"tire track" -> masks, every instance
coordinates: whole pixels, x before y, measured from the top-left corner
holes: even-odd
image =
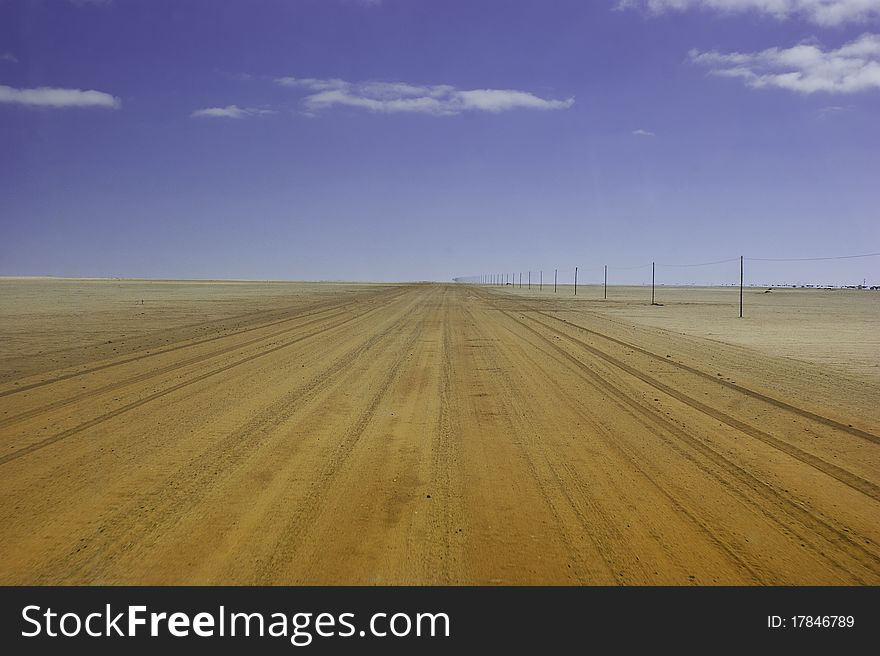
[[[875,500],[880,502],[880,486],[856,475],[813,454],[807,452],[710,406],[652,377],[616,358],[566,333],[537,320],[530,319],[553,333],[565,338],[591,354],[637,378],[652,387],[674,398],[690,407],[766,444],[818,470]],[[506,311],[501,311],[511,317]]]
[[[399,349],[391,366],[387,368],[365,408],[357,416],[345,432],[336,446],[332,449],[327,462],[318,475],[316,482],[299,502],[288,521],[281,541],[277,544],[272,556],[263,566],[257,576],[257,585],[277,580],[277,573],[284,565],[292,560],[291,556],[300,548],[302,541],[322,506],[321,500],[334,481],[369,425],[377,408],[401,373],[401,369],[408,353],[421,335],[426,320],[423,316],[413,328],[404,346]],[[399,333],[408,328],[398,320],[395,333]]]
[[[815,422],[876,444],[880,444],[880,436],[848,425],[772,397],[730,381],[723,380],[706,372],[682,363],[675,361],[633,344],[604,334],[569,321],[561,319],[544,311],[532,307],[529,311],[565,324],[592,335],[640,353],[658,361],[675,367],[702,378],[778,408],[795,414]]]
[[[864,540],[872,549],[867,548],[847,534],[845,530],[834,525],[833,521],[809,510],[796,500],[772,487],[662,416],[657,414],[654,409],[643,405],[532,327],[502,310],[503,314],[539,338],[576,368],[584,372],[597,388],[610,394],[621,404],[628,407],[644,420],[646,427],[653,430],[659,428],[674,436],[695,450],[757,495],[777,507],[789,518],[795,518],[806,530],[811,531],[829,543],[844,547],[847,554],[877,576],[880,559],[876,553],[876,545],[868,539]],[[700,464],[693,456],[671,440],[663,438],[669,445],[710,474],[730,491],[739,495],[745,504],[753,506],[755,501]],[[813,551],[830,565],[856,580],[861,584],[867,584],[860,577],[831,558],[820,548],[813,547]],[[783,531],[792,530],[791,525],[765,510],[765,514],[776,522]],[[802,541],[811,543],[808,537],[802,533],[795,533]],[[663,437],[658,431],[657,436]]]
[[[332,303],[319,309],[313,309],[306,313],[255,326],[242,329],[234,332],[223,334],[175,345],[155,351],[130,357],[91,367],[52,378],[16,387],[0,390],[0,398],[9,396],[115,367],[124,365],[187,348],[229,338],[233,338],[252,331],[268,328],[298,319],[345,307],[358,301],[353,299],[342,303]],[[392,295],[392,300],[404,293],[396,290],[382,290],[365,300],[370,303],[386,293]],[[251,315],[238,315],[242,317]],[[196,324],[200,326],[209,324]]]
[[[48,412],[54,411],[79,402],[169,373],[196,364],[233,352],[242,350],[248,347],[333,318],[345,314],[345,310],[341,310],[329,316],[315,319],[299,325],[239,343],[210,352],[172,363],[162,367],[74,395],[0,420],[0,428],[4,428]]]
[[[765,575],[746,561],[731,545],[710,528],[708,524],[699,518],[697,514],[687,507],[660,484],[657,479],[640,466],[634,458],[613,441],[607,431],[602,428],[603,440],[606,445],[610,446],[635,468],[670,504],[676,511],[688,519],[707,540],[717,548],[743,573],[747,574],[753,582],[762,585],[767,585],[771,583]],[[569,472],[569,476],[582,491],[584,486],[577,473],[568,462],[563,461],[560,466]]]
[[[322,328],[266,350],[241,358],[223,366],[181,382],[115,409],[71,428],[10,453],[0,456],[0,466],[61,441],[169,394],[244,364],[269,355],[326,332],[339,328],[368,314],[380,310],[385,306],[367,310],[328,327]]]
[[[390,336],[385,329],[372,332],[366,340],[338,356],[324,369],[305,382],[264,408],[255,416],[216,442],[197,457],[187,462],[167,479],[183,482],[178,486],[159,485],[157,499],[145,494],[133,500],[102,521],[89,547],[93,555],[86,562],[78,561],[74,552],[46,564],[44,569],[78,574],[84,580],[94,580],[112,559],[107,554],[118,556],[126,551],[112,548],[118,544],[136,545],[141,549],[149,548],[158,538],[173,529],[183,519],[177,509],[194,505],[209,491],[214,489],[222,475],[230,472],[243,460],[258,450],[278,428],[344,382],[340,377],[357,360],[367,355]],[[132,523],[132,517],[140,516],[137,510],[147,501],[150,505],[149,519],[160,518],[160,522],[146,521]],[[395,319],[396,323],[406,321],[417,308],[412,306]],[[150,534],[154,540],[135,539],[142,531]],[[295,448],[284,450],[287,461],[296,454]],[[308,417],[318,409],[313,407],[303,417]]]
[[[624,450],[605,428],[596,423],[593,418],[581,411],[579,404],[575,402],[565,406],[575,411],[578,416],[600,434],[604,444],[631,466],[634,472],[641,476],[677,510],[692,521],[698,532],[705,536],[708,542],[715,545],[734,567],[753,581],[765,583],[765,578],[690,510],[674,497],[651,476],[637,460]],[[590,522],[583,513],[578,510],[577,515],[585,531],[591,535],[598,531],[612,544],[621,544],[627,542],[619,532],[611,530],[615,522],[586,489],[578,472],[574,471],[569,463],[563,460],[561,464],[562,469],[570,472],[570,478],[581,491],[585,504],[603,521],[599,524]],[[548,375],[540,363],[529,357],[527,351],[523,349],[523,356],[532,366],[533,370],[541,372],[549,385],[557,389],[562,396],[568,396],[571,392],[564,389],[552,375]],[[619,554],[618,550],[608,550],[604,541],[595,541],[596,546],[602,553],[615,579],[619,579],[618,568],[612,567],[612,560]],[[548,465],[559,487],[572,507],[576,509],[576,504],[557,470],[548,461]],[[518,341],[524,341],[521,335],[503,325],[505,330],[514,334]],[[639,559],[630,557],[630,561],[640,563]],[[647,573],[643,571],[643,575],[648,578]]]
[[[449,307],[448,290],[443,293],[442,306],[442,331],[440,369],[440,394],[438,414],[436,421],[438,429],[432,445],[431,481],[438,487],[434,493],[437,497],[437,503],[431,504],[431,521],[435,539],[439,540],[439,544],[433,545],[434,559],[428,564],[433,567],[433,572],[444,586],[451,582],[453,522],[451,472],[452,464],[455,460],[453,441],[460,430],[455,395],[453,391],[455,366],[452,354],[450,311]],[[440,568],[436,568],[439,561]]]
[[[662,357],[663,340],[584,317],[585,325],[624,339],[608,341],[549,314],[558,303],[511,303],[510,297],[461,285],[393,287],[320,310],[312,302],[294,317],[286,300],[274,300],[279,315],[201,330],[192,352],[176,335],[162,334],[158,347],[175,349],[168,355],[1,400],[4,410],[19,412],[12,430],[0,430],[7,450],[49,436],[68,440],[44,451],[45,443],[1,471],[5,533],[0,531],[1,579],[13,584],[273,584],[361,582],[567,584],[876,584],[880,579],[880,542],[873,523],[880,506],[871,496],[655,386],[656,381],[685,396],[875,483],[871,444],[737,392],[707,373],[697,376]],[[766,384],[790,371],[782,362],[763,376],[754,363],[742,365],[757,376],[736,381],[845,421],[848,417],[820,399],[841,397],[832,390],[817,398],[785,396]],[[86,349],[66,361],[104,367],[108,360],[81,361],[101,349]],[[685,362],[710,370],[688,345]],[[39,402],[46,417],[20,418]],[[740,352],[731,348],[718,359],[732,363]],[[126,344],[125,359],[148,341]],[[45,372],[67,375],[75,366]],[[649,377],[648,383],[619,364]]]
[[[613,581],[619,581],[617,563],[620,559],[620,554],[629,554],[629,561],[637,561],[620,535],[608,536],[613,524],[606,522],[600,524],[590,523],[579,509],[544,453],[539,449],[545,466],[550,470],[555,485],[550,486],[540,472],[534,456],[521,442],[516,441],[517,450],[521,455],[538,489],[541,499],[549,511],[567,551],[573,556],[581,556],[582,550],[577,547],[577,542],[567,529],[553,496],[563,500],[570,513],[574,515],[583,533],[600,559],[606,576]],[[528,435],[534,432],[530,426],[525,425],[526,417],[505,395],[498,395],[497,400],[504,411],[500,415],[511,435]],[[493,371],[503,380],[502,389],[516,389],[505,367],[499,366],[498,355],[493,348],[492,355],[482,353],[488,368]],[[595,584],[595,574],[586,572],[581,558],[571,562],[577,580],[582,584]],[[475,326],[482,326],[475,319],[469,307],[462,310]],[[603,533],[617,548],[611,549],[604,540],[597,539],[597,533]],[[484,331],[480,329],[480,339],[489,339]],[[551,487],[556,491],[556,495],[552,494]]]
[[[620,456],[626,462],[680,513],[690,520],[709,542],[713,544],[724,553],[732,564],[750,577],[755,582],[763,584],[770,583],[765,576],[742,558],[740,554],[710,528],[707,523],[701,520],[696,513],[687,507],[658,482],[642,465],[637,458],[623,448],[606,427],[596,422],[592,417],[581,410],[579,405],[577,401],[567,405],[601,437],[605,445]],[[570,390],[565,389],[554,376],[548,374],[539,362],[524,353],[523,357],[530,362],[535,370],[540,371],[550,386],[557,390],[560,398],[570,396]],[[570,473],[570,478],[586,496],[587,492],[579,474],[568,462],[562,460],[561,467]],[[561,364],[566,363],[542,349],[539,351]],[[522,336],[509,328],[504,328],[513,333],[522,341]]]

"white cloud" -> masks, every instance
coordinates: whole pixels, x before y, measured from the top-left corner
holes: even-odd
[[[749,86],[755,88],[781,88],[806,94],[821,92],[845,94],[880,88],[880,34],[865,34],[835,50],[823,50],[815,44],[803,43],[786,49],[772,48],[756,53],[728,53],[691,51],[689,55],[693,63],[706,66],[716,75],[741,79]]]
[[[18,104],[27,106],[56,108],[89,107],[111,108],[115,109],[121,107],[121,100],[107,93],[93,90],[85,90],[43,87],[27,89],[18,89],[0,84],[0,103]]]
[[[343,80],[335,79],[297,78],[290,77],[276,78],[276,83],[282,86],[299,88],[303,88],[314,91],[319,91],[343,88],[349,84]]]
[[[647,130],[641,129],[633,130],[631,134],[638,137],[652,137],[657,136],[652,132]]]
[[[842,117],[855,109],[854,105],[847,105],[845,106],[837,105],[827,106],[816,109],[814,114],[818,119],[825,120],[832,120],[836,117]]]
[[[17,63],[18,61],[17,57],[13,54],[9,52],[0,53],[0,61],[4,61],[12,63]]]
[[[226,118],[239,119],[254,116],[259,116],[273,114],[277,113],[273,110],[257,108],[241,108],[235,105],[230,105],[225,107],[216,107],[204,108],[196,110],[191,113],[191,117],[200,118]]]
[[[480,89],[476,90],[460,91],[454,92],[456,98],[461,104],[464,109],[472,109],[493,112],[499,112],[517,108],[543,110],[554,109],[566,109],[572,106],[574,102],[573,98],[562,100],[547,100],[534,95],[528,92],[511,90]]]
[[[780,20],[794,18],[800,18],[819,25],[830,26],[853,22],[866,22],[871,20],[880,19],[880,3],[876,0],[617,0],[616,9],[641,8],[655,14],[693,9],[713,10],[729,14],[748,12],[755,12],[768,15]]]
[[[574,102],[573,98],[562,100],[545,99],[525,91],[498,89],[483,89],[461,90],[449,85],[415,85],[398,82],[375,82],[353,83],[338,79],[326,79],[285,77],[276,79],[276,83],[282,86],[302,89],[311,92],[302,99],[307,113],[313,114],[337,106],[346,106],[384,113],[410,112],[441,116],[458,114],[469,111],[478,111],[495,113],[516,109],[553,110],[570,108]]]

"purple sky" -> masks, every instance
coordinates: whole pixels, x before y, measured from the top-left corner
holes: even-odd
[[[390,280],[439,280],[484,272],[560,268],[706,262],[739,256],[793,258],[880,252],[880,0],[595,0],[430,0],[74,1],[0,0],[0,275]],[[750,263],[753,281],[880,282],[880,258],[803,263]],[[721,269],[665,269],[668,282],[719,282],[738,275],[729,265]],[[615,282],[643,282],[646,270],[619,270]]]

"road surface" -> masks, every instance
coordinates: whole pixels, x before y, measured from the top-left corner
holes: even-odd
[[[466,285],[369,286],[338,301],[303,302],[221,324],[212,323],[185,339],[142,342],[137,350],[0,383],[0,582],[11,584],[880,584],[880,425],[875,407],[860,412],[856,401],[878,395],[858,380],[785,359],[644,326],[626,326],[590,310],[576,312],[549,299]]]

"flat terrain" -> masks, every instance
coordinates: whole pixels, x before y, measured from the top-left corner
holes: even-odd
[[[736,318],[738,293],[731,289],[658,289],[658,306],[649,306],[650,288],[611,288],[606,302],[599,288],[536,290],[434,284],[390,285],[24,280],[0,281],[0,583],[365,584],[880,584],[880,292],[747,289],[745,319]]]

